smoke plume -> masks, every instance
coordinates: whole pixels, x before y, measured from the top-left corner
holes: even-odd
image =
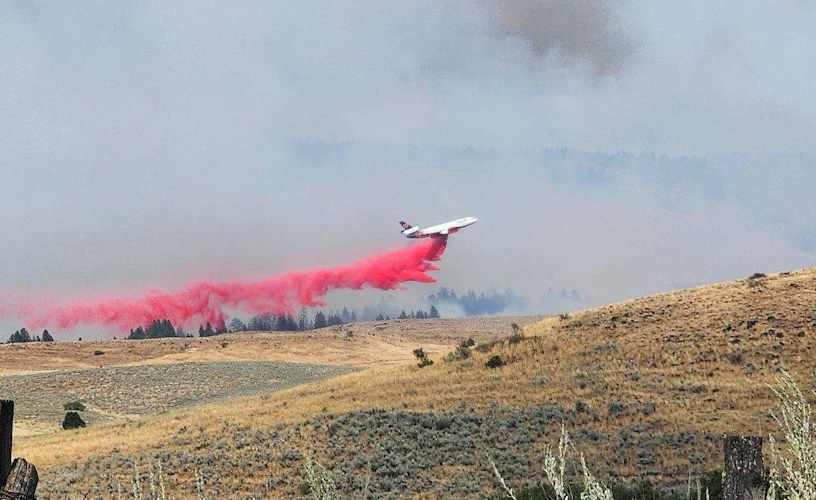
[[[500,22],[508,34],[519,37],[527,41],[532,51],[539,56],[556,55],[565,63],[585,62],[594,74],[602,76],[618,72],[633,51],[634,45],[615,25],[615,10],[619,2],[612,0],[526,0],[520,1],[494,0]]]
[[[358,289],[369,287],[386,290],[393,289],[403,282],[433,282],[437,280],[427,273],[439,269],[432,263],[439,260],[446,247],[446,238],[432,238],[406,248],[368,257],[348,265],[288,273],[262,280],[227,282],[196,282],[175,293],[153,291],[141,298],[111,297],[93,301],[84,301],[48,307],[39,311],[30,310],[19,313],[30,328],[53,327],[67,329],[82,325],[97,325],[112,326],[122,331],[142,325],[150,324],[154,319],[168,319],[179,326],[192,327],[208,322],[221,327],[227,318],[226,309],[235,309],[253,313],[269,312],[279,314],[292,312],[295,307],[324,305],[323,299],[328,292],[335,289]]]

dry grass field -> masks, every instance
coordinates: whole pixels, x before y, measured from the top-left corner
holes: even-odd
[[[684,486],[689,475],[718,467],[723,433],[767,434],[775,429],[768,412],[777,405],[767,386],[784,366],[805,389],[816,388],[816,270],[811,269],[747,279],[654,296],[542,320],[525,328],[523,339],[489,340],[497,334],[510,334],[506,325],[478,339],[470,358],[445,363],[435,347],[432,365],[421,369],[411,362],[372,366],[362,371],[274,393],[142,418],[136,421],[21,439],[14,452],[43,467],[43,496],[104,498],[113,493],[117,480],[128,484],[135,465],[160,460],[169,472],[167,487],[180,496],[192,496],[196,470],[201,471],[210,492],[228,497],[245,498],[299,493],[305,454],[316,456],[331,470],[344,493],[360,495],[366,482],[376,495],[470,496],[496,488],[481,453],[489,450],[511,485],[541,477],[540,449],[554,442],[563,421],[599,476],[618,482],[647,478],[664,486]],[[426,345],[417,338],[404,348],[439,346],[430,336]],[[494,355],[506,364],[492,369],[484,365]]]
[[[480,341],[496,338],[508,331],[510,323],[529,324],[537,317],[520,317],[470,318],[431,320],[398,320],[363,322],[303,332],[240,333],[204,338],[172,338],[129,341],[124,340],[13,344],[0,344],[0,374],[16,374],[55,370],[65,370],[130,365],[210,361],[265,361],[352,365],[361,366],[402,362],[413,358],[411,351],[417,343],[421,343],[431,352],[440,352],[449,348],[463,338],[473,338]]]

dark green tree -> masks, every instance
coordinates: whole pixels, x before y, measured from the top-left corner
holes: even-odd
[[[130,334],[127,339],[144,339],[145,337],[145,333],[142,327],[140,326],[135,329],[136,330],[131,329]]]
[[[233,332],[240,332],[247,331],[247,326],[243,321],[238,318],[232,318],[229,323],[229,330]]]
[[[215,333],[210,322],[207,322],[204,328],[200,328],[199,332],[199,336],[204,337],[209,337],[215,335]]]
[[[300,312],[299,319],[297,325],[297,329],[301,331],[308,330],[310,326],[308,316],[305,308],[302,308]]]
[[[32,339],[29,333],[25,328],[21,328],[21,329],[14,332],[10,337],[8,343],[20,343],[31,342]]]
[[[46,328],[43,332],[42,337],[42,341],[45,342],[53,342],[54,340],[50,333],[49,333],[47,329]]]
[[[439,312],[438,312],[437,308],[433,305],[431,305],[429,313],[429,317],[433,319],[437,319],[440,318]]]
[[[314,329],[321,328],[328,326],[327,323],[325,315],[320,311],[317,311],[315,315],[314,324]]]

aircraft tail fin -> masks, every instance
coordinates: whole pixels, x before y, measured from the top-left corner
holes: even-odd
[[[413,228],[413,226],[412,226],[403,220],[402,219],[399,223],[405,231],[406,230]]]

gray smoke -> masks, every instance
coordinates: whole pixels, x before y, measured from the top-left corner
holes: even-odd
[[[619,71],[633,52],[635,45],[616,25],[615,10],[619,2],[607,0],[494,0],[500,22],[508,34],[523,38],[534,53],[542,57],[553,55],[569,65],[586,65],[590,71],[599,76],[608,75]]]

